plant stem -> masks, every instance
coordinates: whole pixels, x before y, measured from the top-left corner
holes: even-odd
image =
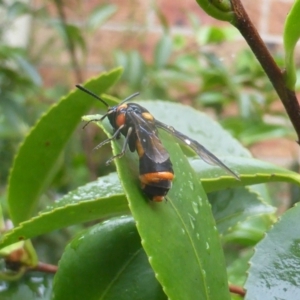
[[[229,285],[229,288],[230,292],[241,296],[245,296],[245,294],[246,294],[244,289],[242,287],[233,285]]]
[[[77,83],[82,83],[83,81],[82,71],[78,62],[76,55],[75,46],[73,41],[68,32],[67,27],[67,23],[66,18],[63,7],[63,1],[59,0],[54,0],[61,22],[64,27],[67,39],[66,44],[68,51],[70,55],[71,63],[73,69],[75,73],[75,79]],[[83,137],[82,140],[83,149],[86,155],[87,163],[91,180],[95,180],[96,177],[97,179],[97,168],[90,154],[91,145],[93,140],[93,135],[87,135],[87,137]]]
[[[82,82],[83,80],[81,69],[76,56],[75,47],[74,43],[68,32],[67,28],[67,24],[66,17],[64,12],[63,5],[64,5],[62,0],[55,0],[54,2],[56,6],[58,13],[66,34],[66,45],[69,52],[71,61],[72,67],[75,73],[75,78],[77,82]]]
[[[250,47],[266,73],[270,80],[278,95],[281,100],[292,123],[297,134],[297,143],[300,144],[300,108],[295,92],[290,90],[286,87],[284,77],[284,72],[277,65],[267,48],[247,14],[240,0],[231,0],[232,7],[235,14],[235,17],[232,22],[234,26],[238,29],[243,36]]]
[[[51,273],[55,274],[57,272],[58,268],[56,265],[46,264],[48,263],[39,262],[37,266],[31,270],[38,271],[46,273]]]

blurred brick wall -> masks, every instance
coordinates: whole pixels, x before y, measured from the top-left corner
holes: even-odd
[[[84,22],[86,16],[96,7],[100,4],[115,4],[118,8],[117,12],[103,25],[91,36],[87,36],[88,42],[88,55],[86,59],[86,69],[84,73],[85,79],[102,71],[104,66],[112,62],[112,51],[118,49],[137,49],[146,57],[150,59],[152,55],[153,48],[162,33],[162,27],[157,15],[156,11],[160,11],[164,16],[170,28],[172,33],[179,33],[188,36],[193,40],[193,32],[187,14],[192,13],[198,16],[202,25],[232,26],[225,22],[215,20],[209,16],[197,5],[196,0],[129,0],[125,1],[115,0],[108,1],[102,0],[92,0],[78,1],[74,0],[72,1],[64,1],[65,5],[65,13],[68,21],[78,24]],[[282,36],[284,21],[287,14],[294,0],[263,0],[259,1],[243,0],[243,3],[250,17],[265,41],[270,46],[280,46],[282,43]],[[69,81],[72,85],[74,82],[74,78],[65,78],[62,71],[67,67],[69,57],[67,53],[61,53],[57,51],[45,55],[40,66],[46,84],[54,84],[56,80],[60,83],[62,79]],[[49,38],[49,30],[41,26],[35,26],[33,33],[40,42],[44,41]],[[222,57],[232,54],[232,45],[222,47],[223,52]],[[48,7],[54,19],[59,15],[56,9],[49,2]],[[46,2],[40,0],[32,1],[36,7]],[[242,39],[236,42],[240,45],[234,47],[246,47]],[[56,41],[57,45],[59,47],[60,42]]]

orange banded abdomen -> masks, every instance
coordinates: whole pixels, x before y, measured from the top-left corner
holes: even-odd
[[[148,158],[145,154],[140,157],[140,173],[139,178],[141,182],[141,187],[143,191],[150,199],[154,201],[159,202],[163,201],[164,197],[165,197],[172,186],[172,181],[174,177],[174,173],[171,162],[169,158],[162,163],[158,163]]]

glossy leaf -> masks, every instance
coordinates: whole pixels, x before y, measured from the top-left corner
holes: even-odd
[[[245,246],[252,246],[256,245],[259,241],[263,239],[266,231],[269,230],[276,220],[274,214],[264,214],[266,215],[254,216],[247,220],[243,222],[237,224],[229,231],[225,234],[222,238],[223,243],[234,244]]]
[[[295,0],[291,9],[287,17],[285,22],[283,40],[284,38],[285,58],[285,78],[287,87],[291,90],[295,90],[296,76],[296,72],[294,56],[294,52],[295,48],[300,36],[300,21],[299,17],[300,11],[300,0]]]
[[[218,192],[211,193],[208,195],[214,217],[215,218],[218,230],[221,235],[226,234],[226,232],[239,223],[244,221],[251,217],[260,216],[266,214],[270,214],[275,212],[275,208],[263,202],[256,193],[251,192],[250,190],[244,187],[239,187],[239,188],[223,190]]]
[[[255,158],[235,157],[220,157],[219,158],[240,176],[240,182],[231,176],[227,175],[223,170],[215,166],[209,165],[198,158],[190,158],[189,161],[192,167],[200,179],[206,192],[211,192],[225,189],[230,187],[234,187],[257,184],[259,183],[278,182],[288,182],[300,185],[300,175],[297,173],[270,163],[254,159]]]
[[[167,197],[167,201],[162,203],[154,203],[149,201],[141,192],[137,174],[138,168],[137,157],[130,153],[126,153],[126,159],[120,159],[116,161],[118,171],[132,213],[137,223],[137,228],[142,240],[142,245],[150,259],[150,263],[156,274],[158,280],[169,298],[179,299],[229,299],[224,259],[218,234],[206,195],[200,184],[180,149],[168,135],[162,134],[164,142],[171,156],[175,173],[174,184]],[[119,153],[123,144],[118,142],[113,144],[114,153]],[[216,268],[219,272],[213,272]]]
[[[252,248],[251,248],[240,252],[238,256],[234,260],[227,268],[228,278],[229,282],[235,285],[242,286],[243,286],[246,280],[247,276],[247,272],[249,268],[249,261],[251,257],[252,257],[254,252]]]
[[[34,212],[38,198],[52,178],[55,173],[56,167],[56,163],[64,148],[69,138],[79,122],[82,115],[86,113],[93,103],[93,99],[79,90],[71,92],[67,97],[62,98],[59,102],[50,108],[48,112],[44,114],[30,132],[21,146],[15,158],[12,170],[10,174],[8,192],[8,200],[11,217],[15,225],[29,218]],[[115,69],[109,73],[105,73],[96,78],[89,81],[86,85],[87,88],[92,90],[98,94],[102,93],[115,83],[121,74],[121,69]]]
[[[41,212],[37,216],[22,223],[17,227],[3,235],[0,246],[2,247],[21,240],[27,239],[78,223],[90,221],[97,219],[107,218],[114,215],[118,215],[128,213],[128,205],[116,173],[112,173],[86,185],[78,188],[78,189],[69,193],[58,201],[52,206],[47,207],[47,209]]]
[[[148,259],[141,245],[140,237],[137,232],[134,220],[130,217],[123,217],[110,220],[92,227],[77,236],[67,247],[59,264],[59,269],[55,277],[54,284],[54,300],[61,300],[102,299],[121,300],[156,299],[158,300],[167,299],[155,277],[155,275],[149,264]]]
[[[300,205],[298,204],[286,212],[266,235],[264,239],[256,246],[254,255],[250,262],[250,268],[248,271],[249,275],[245,287],[247,290],[246,299],[256,299],[258,294],[260,299],[270,300],[277,299],[296,299],[300,296],[299,275],[300,253],[299,243],[300,241],[298,228],[300,227]]]

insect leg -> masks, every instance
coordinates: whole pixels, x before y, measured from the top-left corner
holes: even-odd
[[[104,115],[99,119],[94,119],[90,120],[84,125],[82,129],[83,129],[92,122],[99,121],[101,121],[109,114],[107,113]]]
[[[133,130],[132,127],[129,127],[122,149],[122,151],[118,154],[110,158],[106,163],[106,165],[110,164],[114,159],[122,157],[125,153],[129,140],[129,139],[131,135]],[[114,137],[116,134],[115,132]],[[119,128],[121,128],[120,126]]]
[[[120,132],[124,126],[125,125],[121,125],[115,132],[112,137],[105,140],[99,144],[93,149],[96,150],[100,148],[104,145],[117,138],[117,137],[120,133]]]

